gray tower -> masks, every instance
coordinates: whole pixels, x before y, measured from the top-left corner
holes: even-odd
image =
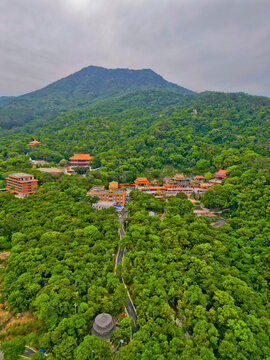
[[[97,315],[94,321],[93,326],[91,330],[91,334],[97,336],[102,339],[109,339],[111,331],[115,330],[116,329],[114,320],[113,319],[111,315],[106,313],[102,313],[102,314]]]

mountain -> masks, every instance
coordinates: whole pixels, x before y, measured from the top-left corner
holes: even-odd
[[[3,102],[0,101],[0,125],[4,128],[11,128],[15,126],[19,126],[36,118],[48,119],[52,118],[61,113],[72,109],[86,107],[101,100],[111,98],[140,90],[152,90],[157,89],[173,91],[179,94],[194,94],[190,90],[169,82],[165,80],[159,75],[150,69],[137,70],[123,69],[108,69],[101,67],[89,66],[67,77],[57,81],[41,89],[15,98],[7,99]]]
[[[15,97],[13,96],[0,96],[0,103],[4,102],[13,98]]]

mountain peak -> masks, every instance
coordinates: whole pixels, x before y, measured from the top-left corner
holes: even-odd
[[[122,68],[110,69],[98,66],[91,65],[84,68],[39,90],[5,101],[0,101],[0,126],[7,127],[11,127],[34,119],[35,117],[50,118],[54,117],[63,112],[81,107],[86,107],[101,100],[107,99],[126,94],[142,90],[166,90],[176,92],[182,94],[192,94],[193,92],[180,86],[165,80],[161,76],[150,69],[135,70]]]

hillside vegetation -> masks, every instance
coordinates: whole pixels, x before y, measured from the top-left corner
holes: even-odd
[[[116,350],[114,358],[118,360],[214,359],[261,360],[270,358],[270,303],[269,298],[270,204],[270,99],[251,96],[242,93],[232,94],[214,93],[186,94],[170,89],[151,88],[118,95],[107,99],[104,94],[102,101],[50,118],[16,119],[18,126],[0,129],[0,187],[5,187],[5,177],[12,171],[22,171],[33,174],[39,181],[39,191],[24,199],[17,199],[10,193],[0,191],[0,250],[12,252],[3,263],[5,267],[0,270],[2,301],[14,314],[30,310],[37,320],[23,328],[14,328],[9,335],[24,337],[8,340],[3,334],[4,348],[11,348],[17,341],[45,349],[50,359],[68,360],[111,359],[112,353],[109,344],[88,333],[96,314],[107,311],[119,318],[119,327],[112,337],[112,343]],[[85,193],[93,185],[107,185],[109,181],[132,182],[138,176],[146,176],[151,180],[160,180],[164,176],[182,172],[187,175],[203,174],[208,175],[221,168],[226,169],[228,177],[208,190],[200,199],[205,207],[228,210],[223,215],[227,222],[220,230],[212,227],[208,219],[194,217],[192,204],[182,193],[165,201],[137,191],[131,193],[125,225],[126,232],[121,241],[118,235],[119,223],[114,209],[95,211]],[[74,153],[89,153],[93,156],[92,167],[101,169],[85,173],[85,177],[74,175],[50,175],[33,168],[29,158],[46,160],[56,164],[63,159],[67,159]],[[118,278],[120,269],[137,311],[139,329],[130,340],[130,320],[122,315],[127,291]],[[114,256],[119,245],[126,249],[123,264],[114,275]],[[31,150],[26,145],[34,138],[42,143]],[[120,347],[120,338],[125,343]],[[149,217],[149,211],[156,214]]]
[[[18,129],[2,130],[3,137],[0,141],[2,148],[3,161],[7,160],[4,152],[13,150],[13,159],[28,152],[27,143],[34,138],[38,139],[43,145],[34,148],[29,154],[32,158],[58,162],[63,158],[68,159],[74,152],[83,153],[90,153],[93,158],[92,168],[101,167],[101,174],[108,178],[130,183],[138,175],[145,172],[151,178],[164,176],[165,172],[182,171],[188,174],[195,172],[201,173],[212,172],[220,168],[227,168],[247,162],[260,161],[269,157],[270,147],[270,100],[266,98],[254,97],[243,94],[208,93],[190,96],[180,95],[162,90],[146,90],[105,101],[98,105],[94,105],[86,109],[77,110],[45,122],[31,122]]]
[[[159,89],[170,90],[179,93],[191,94],[193,92],[175,84],[166,81],[159,75],[149,69],[140,70],[118,69],[107,69],[100,67],[90,66],[53,83],[44,88],[22,96],[12,98],[8,98],[3,101],[0,100],[0,127],[7,128],[11,128],[15,126],[20,126],[34,119],[42,119],[43,121],[54,117],[58,114],[69,111],[70,109],[86,107],[93,103],[105,99],[140,90],[149,89]]]

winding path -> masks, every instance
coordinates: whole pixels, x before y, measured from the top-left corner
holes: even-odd
[[[128,297],[126,300],[126,311],[127,315],[131,318],[132,322],[132,335],[136,332],[138,331],[136,309],[133,303],[126,285],[121,275],[119,277],[120,284],[122,282],[127,290]],[[125,248],[118,247],[118,251],[116,256],[115,265],[115,272],[118,265],[121,264],[123,259],[124,255]],[[119,220],[121,227],[119,231],[119,234],[121,240],[125,233],[123,223],[126,216],[126,213],[119,215]]]

